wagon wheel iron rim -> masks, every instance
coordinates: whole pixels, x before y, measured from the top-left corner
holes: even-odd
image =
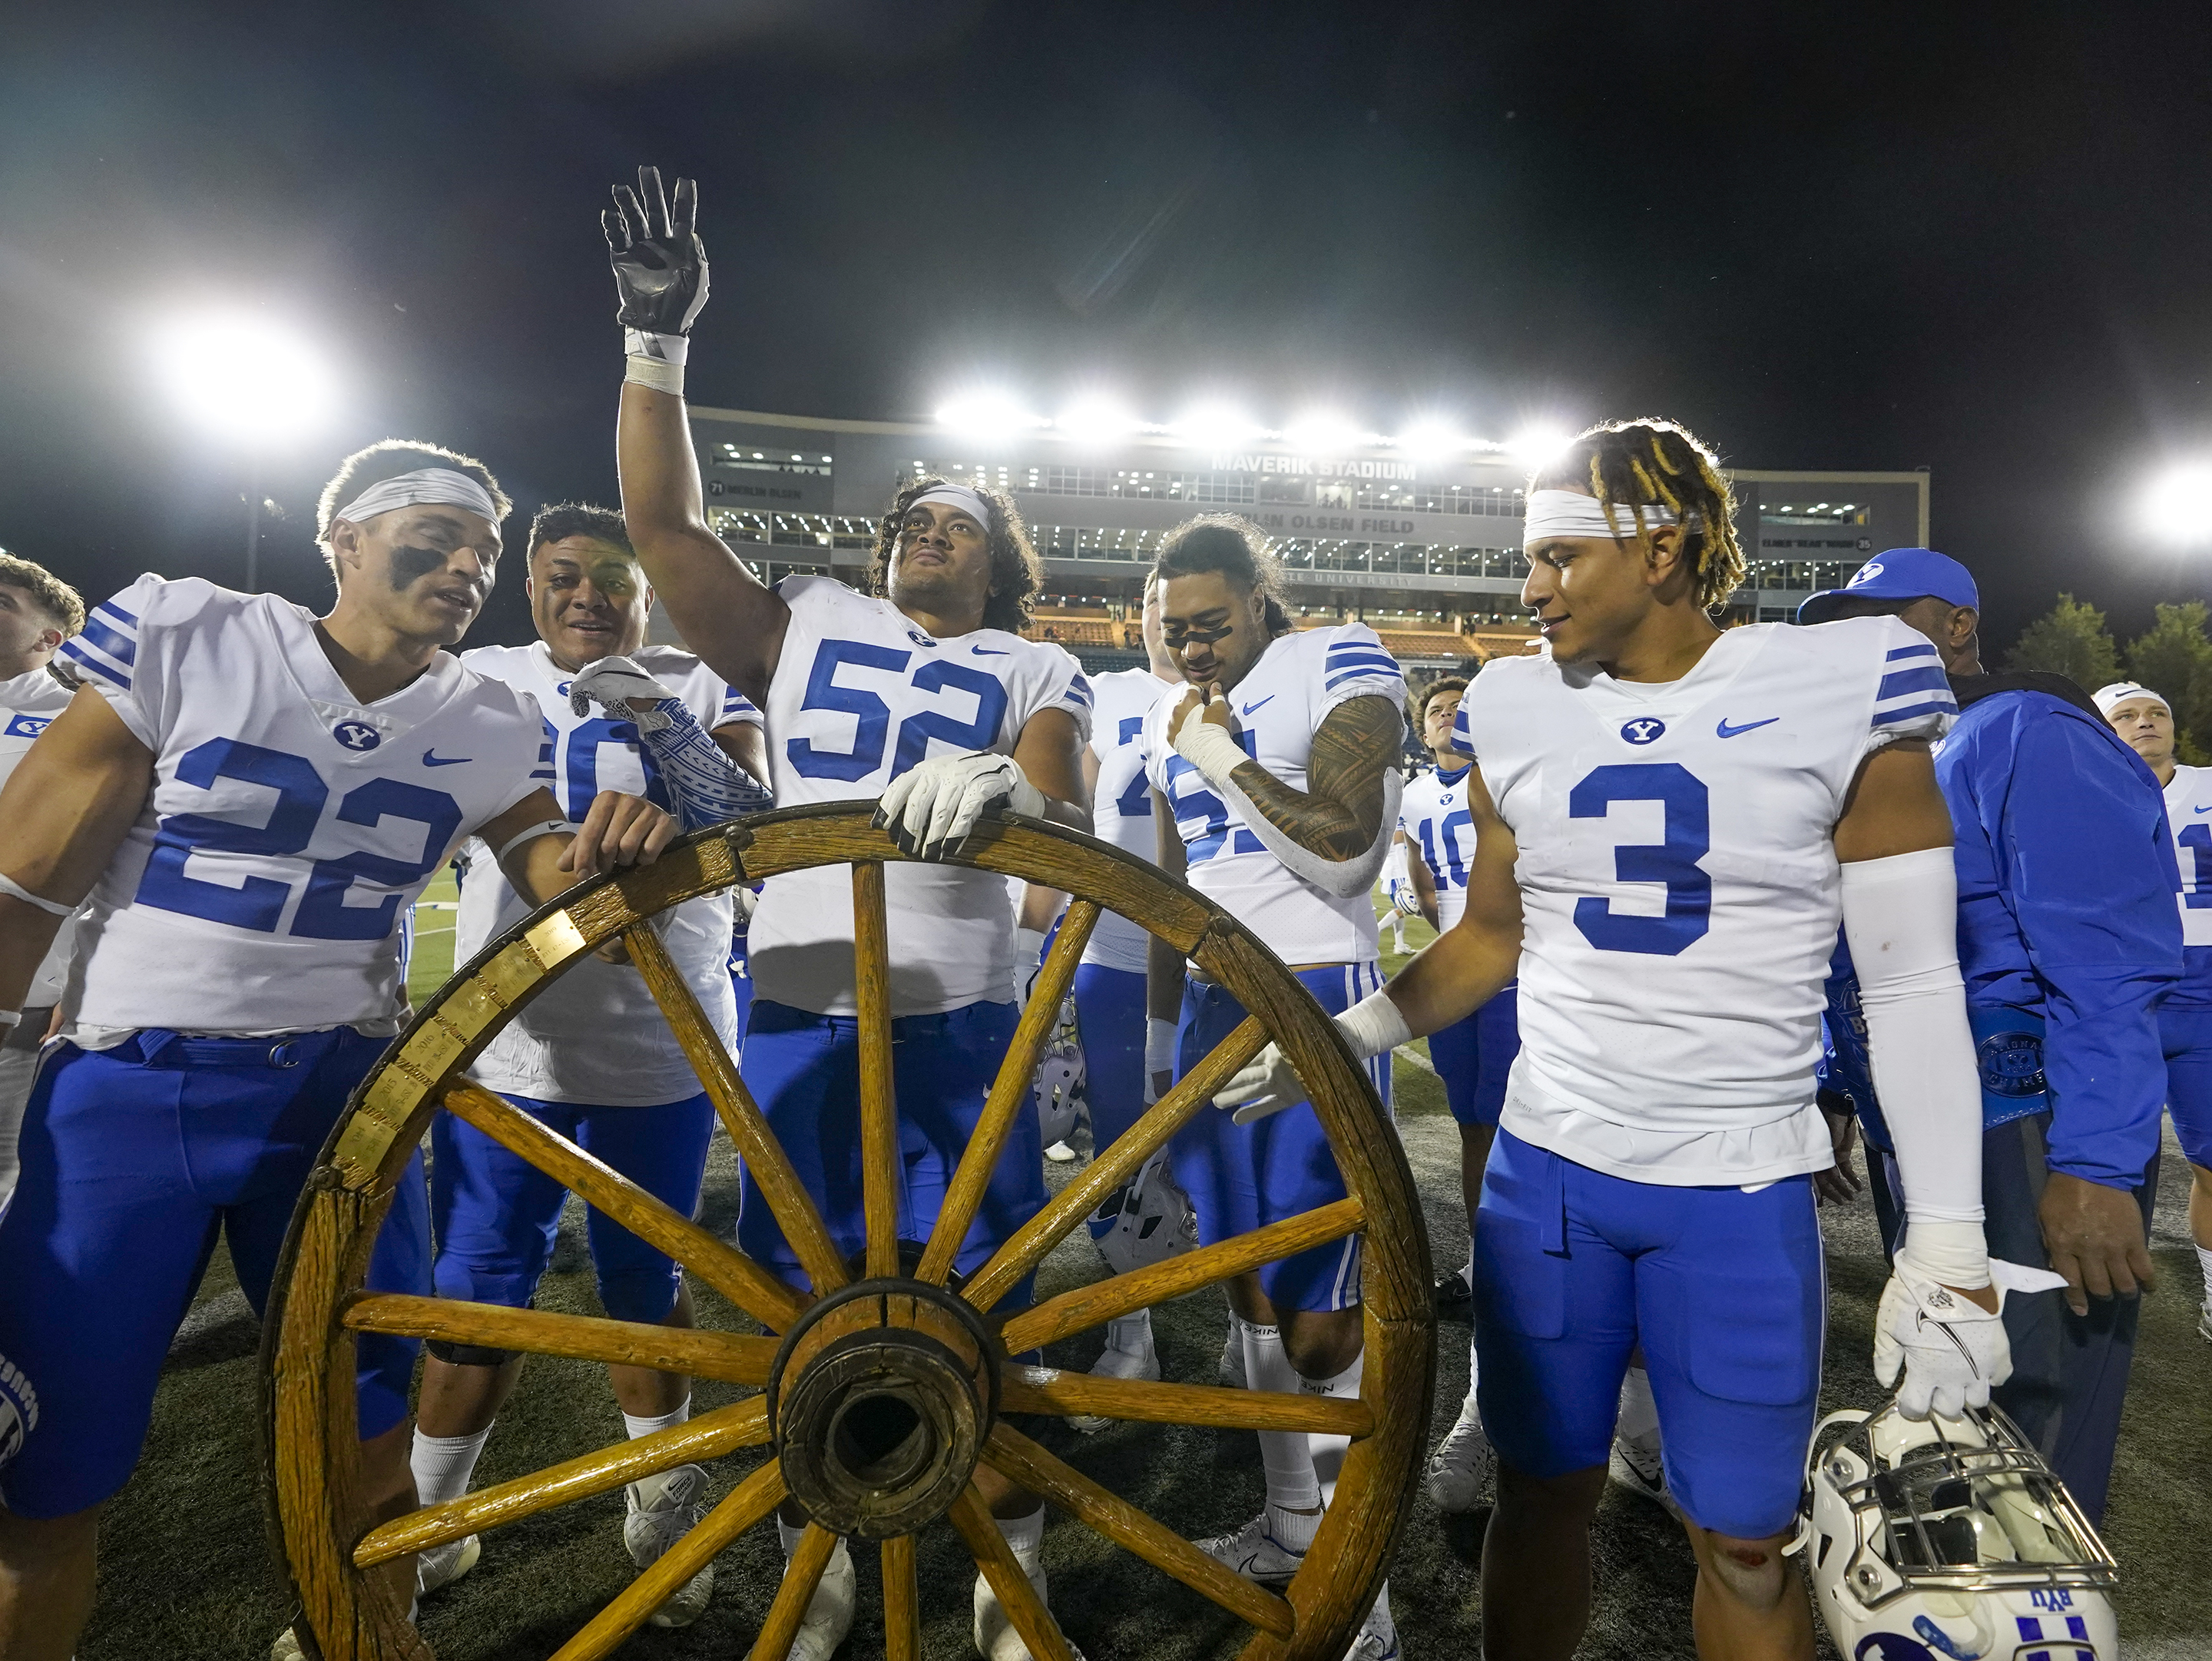
[[[895,1148],[884,870],[903,856],[864,801],[779,810],[693,834],[649,866],[581,884],[492,942],[431,998],[355,1093],[296,1211],[265,1324],[264,1405],[270,1525],[315,1641],[328,1661],[430,1661],[404,1605],[370,1570],[402,1556],[602,1493],[658,1471],[766,1445],[777,1450],[554,1654],[572,1661],[611,1654],[666,1597],[799,1486],[882,1556],[887,1661],[911,1661],[921,1652],[913,1527],[940,1515],[958,1534],[1039,1661],[1068,1661],[1067,1645],[1010,1556],[969,1473],[988,1464],[1252,1628],[1243,1661],[1335,1661],[1364,1618],[1412,1503],[1432,1389],[1434,1323],[1426,1238],[1403,1148],[1334,1024],[1286,968],[1237,921],[1151,867],[1077,831],[1008,815],[973,837],[954,862],[1069,891],[1072,900],[927,1242],[902,1262],[885,1149]],[[856,928],[866,1247],[848,1265],[649,921],[675,904],[769,876],[830,864],[853,867]],[[623,939],[813,1288],[796,1289],[463,1074],[484,1043],[565,969],[614,938]],[[765,1390],[689,1422],[360,1530],[352,1349],[356,1332],[382,1332],[684,1372]],[[362,1291],[369,1250],[408,1158],[441,1107],[501,1142],[672,1256],[778,1338]],[[1175,946],[1249,1011],[1247,1019],[955,1289],[951,1264],[1009,1136],[1092,927],[1110,909]],[[1044,1256],[1143,1165],[1271,1036],[1298,1066],[1346,1184],[1346,1200],[1007,1313],[997,1307]],[[1361,1230],[1366,1365],[1360,1397],[1346,1400],[1103,1378],[1011,1363],[1016,1354]],[[1304,1567],[1279,1594],[1247,1582],[1005,1421],[1002,1412],[1350,1435],[1339,1485]],[[782,1661],[838,1537],[817,1522],[804,1532],[754,1645],[755,1661]],[[855,1494],[885,1488],[907,1496],[908,1515],[885,1516]]]

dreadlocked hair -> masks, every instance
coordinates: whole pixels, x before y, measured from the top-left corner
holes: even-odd
[[[1173,577],[1218,572],[1233,583],[1261,596],[1263,602],[1263,624],[1271,638],[1288,634],[1293,627],[1283,602],[1285,590],[1281,561],[1270,549],[1266,532],[1252,520],[1234,514],[1215,514],[1195,516],[1169,531],[1159,549],[1150,577],[1163,582]]]
[[[981,484],[932,474],[909,479],[896,491],[892,506],[880,520],[868,573],[868,592],[880,597],[889,597],[890,575],[902,528],[914,502],[928,490],[950,484],[975,491],[989,505],[991,522],[984,527],[992,575],[991,590],[985,602],[981,627],[1018,633],[1029,624],[1044,571],[1024,523],[1010,495]]]
[[[1583,431],[1564,453],[1531,478],[1529,488],[1587,489],[1601,504],[1623,508],[1638,541],[1650,548],[1650,530],[1640,508],[1662,504],[1686,523],[1692,513],[1698,516],[1698,528],[1684,532],[1684,555],[1694,574],[1697,600],[1707,610],[1723,604],[1744,579],[1747,562],[1734,525],[1735,502],[1711,451],[1685,427],[1668,419],[1648,418],[1598,423]]]

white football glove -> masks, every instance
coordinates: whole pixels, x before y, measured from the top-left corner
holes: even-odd
[[[569,699],[573,712],[579,717],[589,716],[594,702],[615,716],[665,727],[669,719],[655,707],[677,698],[676,693],[625,656],[611,655],[586,665],[571,680]]]
[[[1241,1126],[1307,1101],[1311,1095],[1278,1044],[1270,1043],[1214,1096],[1215,1107],[1232,1110],[1234,1122]],[[1379,990],[1334,1019],[1356,1058],[1364,1062],[1411,1040],[1413,1034],[1387,991]]]
[[[1020,816],[1038,817],[1044,813],[1047,800],[1011,757],[984,752],[969,752],[924,761],[894,780],[881,798],[874,820],[877,828],[888,828],[902,851],[925,860],[939,859],[972,833],[985,811],[1001,804]]]
[[[2013,1372],[2008,1338],[2002,1320],[2002,1299],[2009,1291],[2035,1292],[2064,1285],[2063,1277],[1993,1259],[1989,1260],[1989,1275],[1998,1293],[1999,1311],[1987,1311],[1922,1271],[1911,1255],[1909,1228],[1907,1248],[1898,1255],[1877,1308],[1873,1360],[1875,1376],[1885,1388],[1896,1386],[1899,1408],[1910,1419],[1962,1417],[1966,1409],[1987,1407],[1992,1388],[2005,1382]]]

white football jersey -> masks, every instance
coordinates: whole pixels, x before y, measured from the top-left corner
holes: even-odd
[[[2164,788],[2164,800],[2183,875],[2182,891],[2178,897],[2185,946],[2212,946],[2212,768],[2176,765],[2172,780]]]
[[[0,785],[3,785],[39,735],[74,696],[73,687],[43,666],[0,683]],[[56,1004],[62,995],[75,933],[75,919],[64,919],[25,998],[26,1007],[46,1007]]]
[[[1468,875],[1475,841],[1466,793],[1469,764],[1448,773],[1436,769],[1421,773],[1406,785],[1401,799],[1399,824],[1431,875],[1437,906],[1438,932],[1447,931],[1459,921],[1466,904]]]
[[[1894,738],[1939,738],[1957,711],[1935,647],[1898,619],[1875,617],[1813,625],[1755,624],[1726,631],[1686,677],[1665,684],[1619,682],[1598,669],[1532,657],[1492,660],[1461,703],[1457,747],[1478,757],[1484,785],[1518,845],[1516,874],[1525,918],[1519,1001],[1521,1038],[1501,1124],[1522,1139],[1628,1180],[1680,1185],[1762,1183],[1827,1167],[1832,1153],[1814,1099],[1825,977],[1841,920],[1833,829],[1864,756]]]
[[[1094,834],[1125,852],[1157,864],[1158,845],[1144,741],[1145,720],[1153,706],[1181,684],[1159,678],[1146,666],[1100,674],[1091,680],[1095,703],[1089,745],[1099,768],[1093,793]],[[1141,973],[1146,970],[1149,935],[1141,928],[1111,912],[1102,914],[1081,961],[1120,970]]]
[[[79,1042],[97,1048],[139,1028],[252,1035],[352,1025],[371,1033],[396,1031],[403,1008],[401,923],[425,884],[471,831],[551,782],[539,710],[527,696],[475,674],[442,651],[410,685],[367,707],[355,700],[319,645],[312,614],[276,595],[247,596],[195,579],[171,581],[149,574],[98,607],[61,652],[155,755],[155,781],[145,806],[95,887],[80,927],[65,1001]]]
[[[1378,921],[1367,891],[1340,898],[1309,884],[1288,870],[1188,761],[1173,751],[1166,729],[1178,698],[1162,697],[1148,715],[1144,740],[1150,782],[1167,801],[1186,847],[1188,880],[1198,891],[1250,928],[1287,964],[1369,962],[1379,958]],[[1293,789],[1304,791],[1313,737],[1329,711],[1352,697],[1383,697],[1402,711],[1407,691],[1400,667],[1366,625],[1353,624],[1293,632],[1274,640],[1231,695],[1241,725],[1240,742],[1267,772]]]
[[[777,587],[792,612],[765,708],[773,788],[778,806],[878,798],[892,780],[926,758],[980,751],[1010,756],[1026,722],[1048,709],[1067,711],[1087,742],[1092,694],[1076,660],[1061,647],[990,629],[939,641],[884,599],[865,595],[829,577],[792,577]],[[951,865],[893,863],[886,872],[893,1015],[936,1013],[1012,998],[1013,916],[1001,877]],[[775,876],[766,882],[749,932],[749,964],[757,998],[819,1013],[855,1013],[851,872],[842,865]]]
[[[702,1087],[641,975],[631,966],[586,958],[535,1000],[492,1041],[470,1070],[471,1078],[495,1091],[541,1099],[603,1106],[658,1105],[687,1098]],[[568,697],[571,679],[541,641],[523,648],[485,647],[462,654],[464,666],[532,697],[550,735],[556,797],[570,819],[580,822],[599,792],[610,789],[645,796],[665,809],[672,806],[651,756],[643,750],[634,722],[574,715]],[[735,1007],[727,968],[732,924],[732,901],[725,895],[695,899],[665,914],[656,927],[726,1048],[736,1043]],[[455,962],[464,963],[536,908],[516,892],[482,840],[471,841],[469,872],[462,885]],[[676,693],[704,728],[726,724],[730,689],[687,651],[650,645],[630,655],[634,662]]]

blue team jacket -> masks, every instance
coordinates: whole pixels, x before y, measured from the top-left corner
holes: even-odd
[[[2159,787],[2148,765],[2118,739],[2073,683],[2056,676],[2014,675],[1954,678],[1962,715],[1936,751],[1936,770],[1954,821],[1960,900],[1959,946],[1970,1013],[1982,1043],[1987,1122],[2001,1122],[2007,1097],[1989,1091],[1992,1031],[2024,1043],[2023,1033],[2041,1031],[2041,1072],[2052,1115],[2047,1139],[2050,1167],[2112,1186],[2136,1187],[2158,1147],[2166,1076],[2155,1018],[2158,1003],[2182,977],[2178,868]],[[1855,1033],[1832,1019],[1831,1082],[1865,1104],[1872,1102]],[[1856,989],[1831,980],[1831,1016],[1856,1012]],[[1839,951],[1837,964],[1848,977],[1848,955]]]

